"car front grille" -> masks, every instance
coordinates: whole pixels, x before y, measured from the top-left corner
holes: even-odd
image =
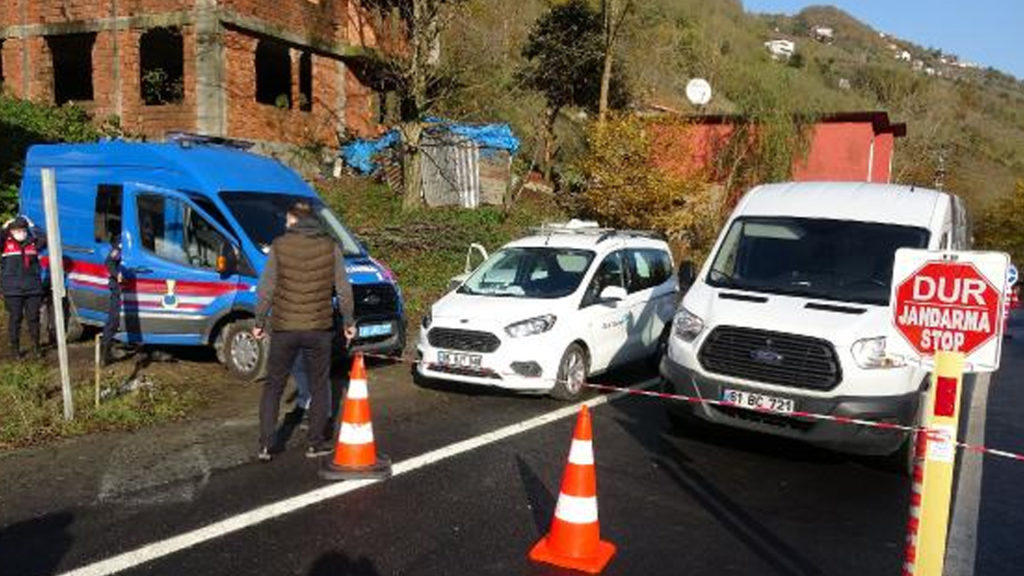
[[[363,284],[361,285],[353,285],[354,313],[357,318],[364,318],[374,316],[390,316],[397,313],[397,294],[394,287],[389,284]]]
[[[486,332],[436,327],[428,331],[428,340],[431,346],[448,350],[487,353],[495,352],[500,345],[500,340],[493,334]]]
[[[700,364],[710,372],[754,381],[814,390],[831,390],[841,382],[842,377],[840,364],[833,347],[828,341],[804,336],[729,326],[722,326],[714,329],[707,338],[699,353]]]

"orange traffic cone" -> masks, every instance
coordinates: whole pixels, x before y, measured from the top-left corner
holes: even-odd
[[[614,544],[600,540],[596,486],[596,477],[592,444],[591,418],[587,407],[583,406],[578,417],[566,468],[550,532],[534,546],[529,555],[532,560],[552,564],[556,566],[596,574],[602,571],[616,551]]]
[[[368,392],[366,371],[362,354],[358,354],[354,357],[333,459],[329,461],[325,460],[319,472],[322,478],[330,480],[359,479],[383,479],[391,476],[391,460],[385,456],[377,454],[374,441]]]

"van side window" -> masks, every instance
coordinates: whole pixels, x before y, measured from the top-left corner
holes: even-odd
[[[123,188],[119,185],[102,184],[97,187],[96,204],[94,214],[94,238],[97,243],[109,243],[112,238],[121,234]]]
[[[626,284],[626,266],[624,254],[620,251],[608,255],[600,264],[583,298],[582,307],[586,307],[598,302],[600,294],[607,286],[617,286],[625,288]]]
[[[143,248],[161,258],[183,265],[215,270],[221,245],[227,241],[213,226],[187,204],[179,199],[156,195],[140,195],[137,199],[138,215],[141,243]]]
[[[627,290],[632,293],[652,288],[660,285],[669,279],[672,274],[671,260],[667,252],[653,249],[629,250],[629,276]]]

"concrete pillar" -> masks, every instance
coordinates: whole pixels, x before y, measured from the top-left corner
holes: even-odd
[[[110,16],[113,22],[110,28],[112,47],[112,58],[111,67],[113,83],[116,92],[113,99],[114,113],[123,123],[123,97],[124,87],[121,74],[120,33],[119,26],[117,25],[118,11],[118,0],[111,0],[111,12]]]
[[[32,72],[28,36],[22,35],[21,40],[21,98],[28,100],[34,98],[30,91],[30,79]],[[30,0],[20,0],[20,17],[23,31],[28,23],[28,4]]]
[[[226,108],[226,69],[223,30],[219,16],[217,0],[196,0],[196,21],[195,28],[196,56],[195,60],[196,104],[197,109],[196,128],[199,133],[217,136],[226,136],[227,125]]]

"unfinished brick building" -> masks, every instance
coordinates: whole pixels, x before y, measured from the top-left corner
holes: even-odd
[[[171,130],[294,144],[337,144],[337,133],[365,135],[376,132],[384,95],[374,90],[363,65],[374,51],[402,45],[403,26],[394,14],[364,9],[354,0],[2,0],[0,6],[0,81],[8,92],[19,97],[60,104],[72,101],[91,111],[98,118],[117,116],[127,131],[157,137]]]

